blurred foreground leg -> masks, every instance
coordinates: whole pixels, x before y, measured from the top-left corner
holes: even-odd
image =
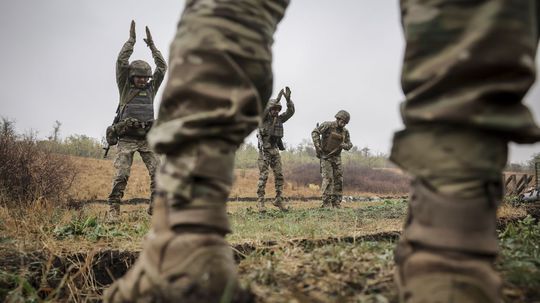
[[[269,100],[272,88],[271,57],[270,48],[274,31],[289,1],[279,0],[266,1],[260,0],[192,0],[187,2],[174,42],[171,47],[170,68],[171,72],[160,108],[158,120],[148,136],[149,142],[155,151],[166,156],[157,174],[158,196],[154,212],[152,228],[146,240],[140,257],[124,278],[115,282],[105,293],[105,302],[221,302],[229,302],[237,288],[236,268],[231,248],[223,238],[230,230],[226,213],[226,202],[232,182],[235,152],[246,136],[257,127],[264,104],[262,100]]]
[[[506,163],[508,141],[533,142],[540,140],[540,131],[527,108],[520,102],[535,78],[535,56],[538,39],[537,32],[536,1],[482,0],[478,1],[405,0],[401,2],[403,27],[407,44],[403,67],[402,84],[406,99],[402,106],[402,114],[406,129],[395,134],[391,159],[414,176],[408,216],[400,242],[396,250],[396,278],[401,302],[500,302],[501,281],[493,267],[493,262],[498,252],[496,229],[496,210],[502,198],[501,173]]]

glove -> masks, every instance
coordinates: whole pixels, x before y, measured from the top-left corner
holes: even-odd
[[[286,99],[286,100],[290,100],[291,95],[291,91],[289,87],[287,86],[286,85],[284,95]]]
[[[135,21],[133,20],[131,21],[130,34],[130,39],[134,40],[135,42],[136,38],[135,23]]]
[[[147,25],[146,28],[146,38],[142,40],[146,43],[148,47],[153,48],[154,46],[154,42],[150,31],[148,27]]]

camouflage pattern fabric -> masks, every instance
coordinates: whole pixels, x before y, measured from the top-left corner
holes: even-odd
[[[295,112],[295,108],[292,99],[288,98],[286,100],[287,104],[287,108],[285,112],[280,114],[276,117],[272,117],[269,112],[272,107],[272,105],[279,104],[279,98],[275,101],[268,103],[262,116],[262,121],[258,131],[260,141],[260,147],[265,148],[271,148],[276,147],[276,141],[281,139],[284,135],[284,131],[283,124],[289,120],[293,116]]]
[[[478,1],[401,0],[402,18],[407,43],[402,82],[407,101],[401,106],[406,130],[396,135],[391,157],[409,171],[438,177],[445,189],[443,196],[436,186],[416,186],[422,196],[414,201],[407,224],[419,217],[428,221],[415,224],[421,230],[430,228],[429,216],[421,212],[423,206],[430,205],[429,210],[436,211],[439,204],[456,213],[470,202],[473,213],[482,215],[488,207],[496,208],[498,193],[490,186],[491,174],[501,170],[500,161],[506,157],[506,140],[521,142],[536,142],[540,137],[540,131],[521,99],[533,82],[535,74],[534,57],[538,40],[537,1],[482,0]],[[187,228],[193,226],[229,230],[224,205],[231,184],[235,149],[257,125],[261,111],[272,90],[271,53],[272,37],[289,1],[269,0],[188,0],[171,51],[171,74],[160,109],[158,122],[148,136],[154,150],[167,155],[159,174],[158,185],[166,197],[168,205],[168,225]],[[399,264],[415,258],[421,260],[419,270],[433,269],[433,273],[413,286],[406,272],[397,272],[405,286],[416,290],[431,282],[444,283],[436,288],[445,291],[456,273],[449,274],[445,280],[438,274],[457,264],[466,267],[456,285],[482,283],[484,276],[491,278],[488,262],[478,260],[473,242],[460,252],[433,243],[435,249],[419,256],[416,250],[430,245],[413,246],[405,239]],[[457,156],[466,143],[476,140],[473,156],[492,147],[496,150],[480,164],[488,170],[467,169]],[[459,216],[443,220],[442,232],[451,233],[458,246],[464,238]],[[436,134],[443,134],[445,129],[454,131],[447,135],[460,145],[447,151],[438,145],[429,145]],[[484,193],[481,198],[459,200],[459,193],[466,184],[474,188],[482,186]],[[435,158],[423,159],[416,154],[425,155],[434,146],[436,155],[449,155],[448,163],[430,162]],[[453,164],[466,179],[446,178],[445,174]],[[148,244],[144,249],[156,257],[163,252]],[[417,299],[415,292],[410,302],[430,302],[430,297]],[[132,294],[142,294],[137,283],[130,289]],[[178,264],[172,260],[175,255],[172,251],[168,256],[167,264]],[[472,275],[478,267],[488,275]],[[150,273],[161,277],[161,266]],[[411,144],[418,144],[410,153],[406,149]],[[457,256],[458,262],[449,262],[450,256]],[[156,261],[156,265],[165,263],[159,256]],[[484,215],[482,223],[495,212]],[[151,281],[171,281],[152,277]],[[472,290],[482,293],[482,285]],[[129,290],[123,289],[117,293],[128,294]],[[435,261],[439,266],[425,267]],[[492,286],[485,286],[489,289],[485,294],[489,296]],[[148,289],[152,289],[152,283],[147,282]],[[431,296],[438,295],[433,292],[425,292]],[[139,266],[137,273],[144,275]],[[424,243],[416,238],[415,243]]]
[[[271,168],[274,174],[276,197],[281,197],[283,192],[284,180],[282,169],[281,157],[278,148],[274,147],[275,148],[263,149],[259,150],[258,166],[259,170],[259,177],[257,189],[257,196],[260,198],[264,198],[265,194],[265,189],[269,173],[269,168]]]
[[[287,105],[286,111],[273,118],[269,112],[272,104],[279,104],[279,98],[273,102],[269,103],[265,109],[260,127],[258,129],[258,138],[259,156],[258,160],[259,176],[257,191],[258,198],[264,198],[265,194],[265,189],[268,177],[270,167],[273,171],[275,183],[276,199],[282,196],[284,181],[280,154],[280,149],[284,148],[281,140],[284,134],[283,124],[289,120],[295,114],[295,109],[293,101],[288,97],[286,97]]]
[[[345,127],[339,128],[336,121],[328,121],[320,124],[313,130],[311,134],[312,140],[314,144],[315,149],[321,152],[321,156],[326,157],[337,155],[341,154],[342,149],[348,150],[352,148],[352,144],[350,140],[350,136],[349,132]],[[331,135],[339,135],[342,139],[341,143],[336,144],[331,140],[333,136]]]
[[[521,101],[535,78],[535,57],[538,40],[538,1],[506,1],[502,0],[466,2],[405,0],[401,2],[402,22],[407,43],[402,74],[402,87],[407,100],[400,106],[406,130],[396,133],[390,158],[414,176],[427,180],[436,188],[451,195],[464,195],[468,197],[483,194],[485,181],[498,180],[506,162],[508,141],[523,142],[534,142],[540,140],[540,131],[528,109]],[[445,142],[454,142],[451,147]]]
[[[131,117],[123,117],[121,121],[112,126],[112,133],[118,136],[118,152],[114,162],[116,173],[113,182],[112,190],[109,196],[109,204],[116,204],[121,202],[129,177],[134,153],[138,151],[149,172],[151,182],[150,186],[151,190],[151,206],[154,199],[155,193],[155,172],[159,162],[157,157],[150,149],[146,141],[145,136],[152,124],[153,117],[153,109],[150,104],[147,104],[146,109],[152,113],[141,113],[152,119],[144,122]],[[135,25],[132,20],[130,38],[123,46],[118,56],[116,66],[116,78],[120,96],[120,101],[119,105],[121,112],[125,108],[126,104],[133,99],[139,98],[148,103],[153,103],[155,95],[161,84],[164,78],[167,68],[166,62],[160,52],[155,46],[152,41],[146,42],[150,48],[156,65],[156,69],[152,76],[152,78],[145,89],[136,88],[130,80],[130,66],[129,59],[133,51],[135,43]],[[134,62],[145,66],[141,60]],[[146,34],[150,36],[148,28]]]
[[[108,198],[109,204],[117,204],[121,202],[130,174],[134,153],[138,151],[145,165],[148,170],[151,182],[150,187],[151,192],[150,201],[154,200],[156,190],[155,175],[156,170],[159,164],[159,160],[155,154],[150,149],[146,141],[147,140],[130,140],[120,139],[117,146],[117,153],[114,164],[116,171],[112,186],[112,190]]]
[[[229,232],[228,220],[225,210],[225,203],[231,188],[235,152],[246,136],[258,126],[261,113],[272,91],[271,52],[272,37],[278,22],[283,16],[288,1],[270,1],[254,0],[224,1],[202,0],[198,1],[187,1],[176,37],[171,46],[170,75],[159,111],[157,120],[148,136],[151,146],[158,152],[166,155],[165,161],[157,177],[158,189],[166,195],[170,208],[169,221],[172,226],[194,225],[205,226]]]
[[[321,188],[322,192],[323,207],[340,207],[342,199],[343,181],[343,169],[342,165],[341,156],[331,156],[327,158],[321,158],[321,166],[322,184]]]
[[[403,29],[407,43],[402,73],[402,87],[407,100],[400,107],[406,129],[395,134],[391,159],[414,177],[408,215],[402,236],[395,254],[397,280],[401,302],[427,302],[435,300],[448,303],[451,297],[460,302],[500,302],[501,281],[492,265],[498,251],[495,228],[496,210],[502,198],[501,173],[507,161],[507,141],[524,142],[537,142],[540,138],[540,130],[522,100],[535,78],[535,57],[538,40],[538,1],[483,0],[479,1],[403,0],[401,4]]]
[[[120,106],[123,106],[127,103],[134,97],[135,97],[139,90],[133,87],[133,85],[130,81],[129,77],[130,65],[129,60],[134,50],[135,38],[131,36],[123,46],[118,56],[116,66],[116,80],[120,95]],[[167,64],[160,51],[152,44],[151,50],[156,66],[156,68],[149,83],[148,89],[151,93],[151,99],[153,100],[164,78],[167,68]]]
[[[403,119],[407,128],[417,126],[435,124],[447,124],[493,132],[515,142],[537,142],[540,138],[540,130],[535,123],[529,110],[521,101],[535,79],[535,57],[538,41],[538,2],[533,0],[513,1],[500,0],[486,1],[403,0],[401,4],[402,16],[406,45],[401,81],[406,100],[401,106]]]
[[[345,127],[340,128],[336,121],[328,121],[320,124],[312,131],[311,135],[317,154],[320,159],[322,182],[321,189],[322,193],[323,207],[340,207],[342,199],[343,181],[343,169],[341,159],[341,149],[350,150],[353,145],[350,140],[350,136],[349,132]],[[339,142],[334,142],[333,138],[339,138]]]

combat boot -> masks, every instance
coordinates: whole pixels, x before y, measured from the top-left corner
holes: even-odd
[[[237,277],[236,266],[231,248],[224,239],[225,232],[202,225],[196,225],[173,228],[169,221],[169,209],[166,204],[165,198],[157,197],[155,205],[152,227],[145,240],[143,251],[136,262],[125,276],[115,282],[105,291],[104,302],[109,303],[146,302],[230,302],[237,291]],[[197,212],[189,214],[191,220],[207,220],[208,218],[197,218]]]
[[[288,208],[284,205],[283,200],[284,199],[280,196],[276,196],[276,197],[272,203],[275,207],[279,208],[281,211],[286,212],[288,211]]]
[[[333,208],[341,208],[341,196],[334,195],[333,197],[332,195],[331,203]]]
[[[330,208],[332,205],[331,198],[329,197],[323,196],[322,200],[322,204],[321,204],[320,208]]]
[[[110,202],[109,200],[109,209],[107,214],[110,220],[115,220],[119,218],[120,216],[120,203],[118,202]]]
[[[402,236],[395,253],[396,268],[395,277],[401,302],[414,303],[429,302],[500,303],[501,280],[492,266],[497,253],[496,221],[497,195],[478,198],[464,198],[458,199],[440,194],[417,180],[413,186],[408,217]],[[487,185],[486,192],[492,191]]]
[[[264,197],[259,197],[257,201],[257,203],[258,211],[262,213],[266,212]]]

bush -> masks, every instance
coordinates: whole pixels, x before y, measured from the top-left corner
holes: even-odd
[[[17,136],[14,131],[13,122],[3,119],[0,126],[1,131],[0,136],[0,201],[3,204],[11,202],[17,203],[17,205],[30,203],[42,199],[50,200],[59,199],[64,195],[70,187],[76,175],[75,165],[68,158],[39,148],[34,135]]]
[[[350,162],[343,164],[344,172],[344,190],[358,192],[367,192],[381,194],[404,194],[408,193],[410,180],[406,175],[400,174],[390,170],[370,168],[357,163]],[[298,186],[307,186],[310,184],[320,184],[322,180],[320,172],[320,163],[305,163],[289,166],[286,171],[287,181],[291,181]]]

